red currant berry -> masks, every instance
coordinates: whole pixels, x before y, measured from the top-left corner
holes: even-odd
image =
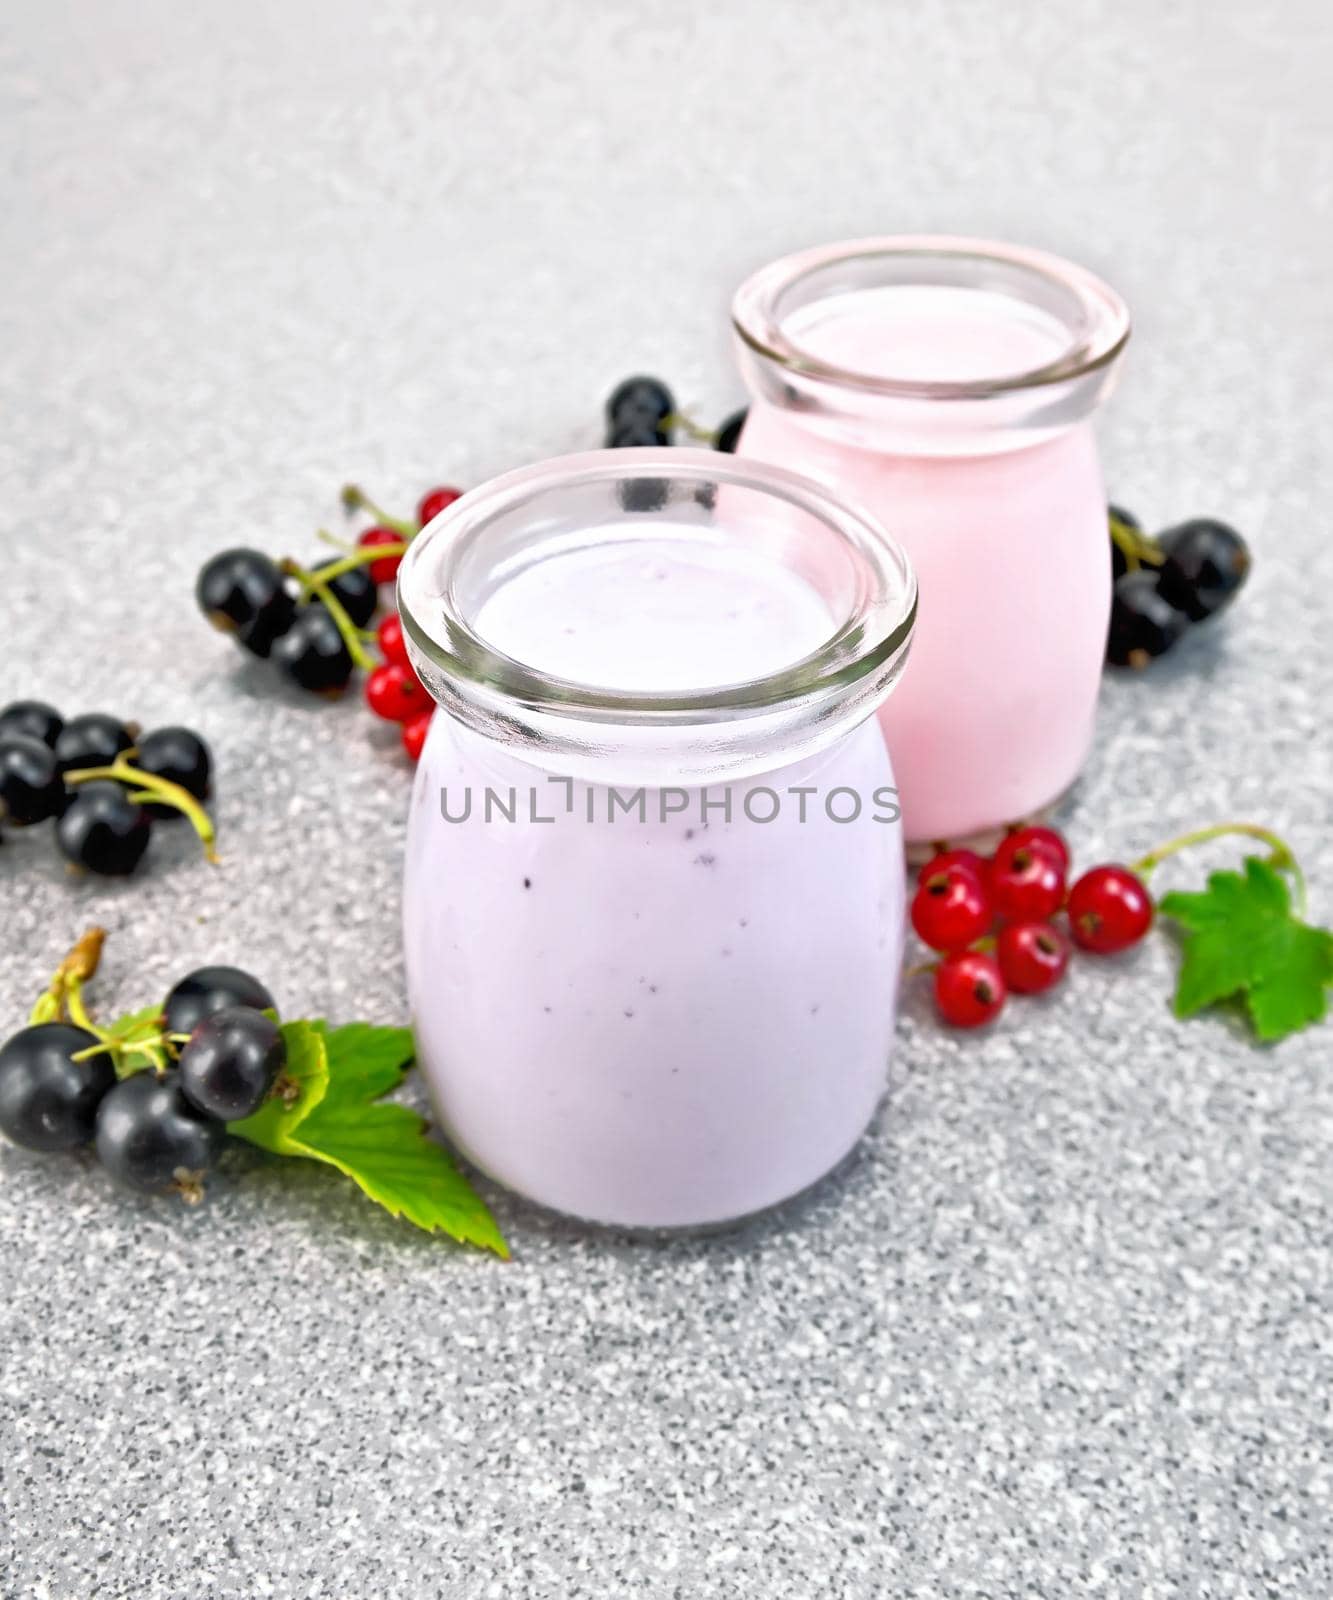
[[[1089,951],[1106,954],[1118,952],[1138,942],[1147,932],[1153,921],[1153,903],[1142,880],[1127,868],[1116,865],[1098,865],[1082,875],[1070,891],[1068,909],[1071,930],[1076,943]]]
[[[954,865],[925,879],[914,896],[911,911],[912,924],[921,940],[933,949],[944,952],[961,950],[985,934],[992,926],[993,914],[985,887],[973,871],[962,865]]]
[[[998,864],[1007,864],[1017,851],[1037,851],[1046,853],[1053,859],[1063,875],[1067,875],[1070,865],[1070,854],[1066,843],[1060,833],[1053,829],[1040,826],[1026,826],[1018,829],[1006,837],[996,849],[993,860]]]
[[[917,882],[922,885],[928,878],[956,866],[972,871],[980,883],[985,884],[989,868],[987,860],[975,851],[968,849],[947,849],[938,853],[925,863],[918,873]]]
[[[945,1021],[961,1029],[978,1027],[992,1020],[1002,1009],[1006,996],[1005,982],[999,964],[991,955],[977,951],[960,951],[945,957],[936,968],[934,985],[937,1008]]]
[[[415,719],[431,709],[430,696],[410,669],[391,661],[371,672],[366,681],[365,696],[370,709],[378,716],[389,721],[404,723]]]
[[[369,565],[369,574],[374,583],[383,584],[395,581],[402,557],[396,554],[390,557],[385,557],[372,561]],[[401,545],[403,541],[401,536],[389,528],[377,526],[365,531],[358,539],[358,545],[363,548],[372,548],[382,545]]]
[[[380,622],[377,631],[377,641],[380,652],[385,662],[396,663],[405,667],[411,667],[406,645],[401,620],[398,615],[391,613]]]
[[[1053,924],[1039,921],[1008,923],[998,934],[996,954],[1006,983],[1013,992],[1025,994],[1038,994],[1054,986],[1064,974],[1070,957],[1070,943],[1065,934]]]
[[[414,763],[419,760],[431,724],[433,713],[429,712],[404,724],[401,736],[404,749]]]
[[[991,864],[989,887],[996,913],[1004,919],[1014,921],[1042,921],[1053,915],[1064,902],[1066,891],[1064,872],[1047,851],[1034,848],[1021,847],[1008,852],[1003,861],[998,854]]]
[[[421,499],[418,506],[418,521],[421,527],[425,526],[444,510],[462,496],[463,490],[453,487],[441,486],[429,490]]]

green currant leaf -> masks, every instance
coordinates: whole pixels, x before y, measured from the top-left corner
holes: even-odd
[[[310,1159],[333,1166],[355,1182],[371,1200],[427,1231],[442,1231],[461,1242],[478,1245],[506,1258],[509,1250],[485,1205],[442,1148],[425,1137],[425,1122],[409,1107],[381,1102],[380,1096],[399,1086],[416,1052],[410,1029],[355,1023],[334,1029],[320,1019],[281,1024],[289,1060],[278,1089],[289,1088],[288,1102],[278,1092],[252,1117],[229,1125],[229,1131],[277,1155]]]
[[[311,1023],[323,1036],[328,1060],[329,1078],[341,1094],[357,1093],[372,1100],[398,1087],[415,1057],[415,1042],[410,1028],[374,1025],[358,1022],[331,1029],[321,1020]]]
[[[306,1154],[335,1166],[392,1215],[404,1217],[426,1231],[443,1231],[459,1241],[479,1245],[507,1258],[509,1249],[485,1205],[442,1148],[426,1138],[424,1120],[409,1108],[398,1104],[369,1103],[330,1092],[299,1128],[296,1137]]]
[[[1230,996],[1243,996],[1257,1036],[1265,1040],[1277,1040],[1326,1016],[1328,986],[1333,983],[1333,933],[1307,924],[1292,913],[1287,883],[1270,862],[1251,855],[1245,859],[1245,872],[1221,871],[1210,874],[1207,891],[1196,893],[1172,892],[1161,900],[1158,910],[1186,928],[1182,963],[1174,1003],[1176,1014],[1184,1018]]]

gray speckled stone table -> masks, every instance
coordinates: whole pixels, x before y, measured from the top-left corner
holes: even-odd
[[[1137,310],[1137,341],[1104,433],[1112,488],[1154,521],[1215,509],[1251,534],[1258,570],[1235,616],[1147,678],[1106,683],[1100,742],[1067,822],[1082,856],[1130,852],[1184,826],[1234,813],[1279,823],[1305,857],[1324,916],[1333,908],[1329,743],[1330,521],[1330,26],[1316,0],[1099,4],[741,0],[722,5],[315,3],[13,2],[4,18],[0,489],[4,638],[0,692],[198,725],[217,745],[226,869],[213,873],[177,840],[129,887],[68,884],[45,840],[6,844],[0,866],[3,1016],[14,1019],[82,924],[110,927],[102,1003],[139,1004],[196,961],[240,958],[270,976],[289,1014],[402,1015],[396,912],[405,770],[358,707],[297,704],[201,627],[189,595],[201,556],[238,539],[303,551],[350,476],[403,503],[436,478],[465,480],[596,440],[599,397],[627,369],[660,369],[706,417],[738,400],[724,335],[728,291],[748,268],[801,242],[932,227],[1010,237],[1068,252],[1111,276]],[[732,1237],[654,1247],[558,1225],[496,1194],[517,1258],[508,1267],[409,1232],[318,1171],[239,1168],[196,1213],[114,1196],[94,1166],[0,1149],[0,1590],[9,1597],[578,1596],[1284,1597],[1329,1595],[1329,1031],[1258,1051],[1222,1019],[1178,1026],[1166,1010],[1175,957],[1159,938],[1118,967],[1084,964],[1058,998],[1017,1009],[984,1040],[944,1034],[913,995],[900,1025],[904,1081],[849,1171],[798,1211]]]

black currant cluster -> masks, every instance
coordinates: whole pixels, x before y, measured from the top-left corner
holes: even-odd
[[[56,845],[72,866],[100,875],[125,877],[134,871],[147,851],[155,822],[188,815],[211,855],[213,828],[200,803],[211,793],[212,759],[206,743],[190,729],[172,725],[140,736],[136,727],[102,713],[83,714],[65,721],[53,707],[37,701],[18,701],[0,709],[0,823],[16,829],[54,820]]]
[[[216,1164],[225,1136],[225,1125],[253,1114],[276,1088],[286,1063],[286,1047],[278,1025],[268,1013],[276,1010],[273,997],[259,980],[235,967],[213,966],[191,972],[171,989],[163,1005],[159,1033],[135,1046],[145,1064],[118,1075],[116,1035],[97,1030],[81,1007],[75,983],[68,1017],[28,1025],[0,1047],[0,1132],[16,1144],[41,1152],[71,1151],[93,1143],[101,1163],[115,1179],[145,1192],[175,1192],[191,1202],[200,1198],[202,1177]]]
[[[444,484],[427,490],[418,503],[415,519],[397,518],[382,510],[357,485],[346,485],[341,495],[347,513],[368,512],[376,521],[339,554],[306,569],[290,558],[278,561],[252,548],[229,549],[212,557],[202,568],[196,581],[196,599],[201,611],[215,627],[233,636],[241,647],[254,656],[272,660],[284,677],[299,689],[331,698],[343,694],[356,670],[373,671],[377,664],[367,648],[372,641],[367,629],[379,608],[381,587],[394,585],[402,557],[416,534],[462,496],[462,489]]]
[[[204,565],[197,579],[196,596],[199,607],[215,627],[232,634],[242,647],[257,657],[271,659],[286,678],[300,688],[316,694],[338,694],[347,687],[356,664],[355,647],[346,630],[366,628],[378,609],[378,588],[366,564],[342,570],[344,563],[335,556],[310,570],[318,584],[321,571],[336,565],[341,569],[302,603],[290,575],[276,562],[256,549],[240,548],[219,552]],[[341,616],[328,603],[330,595]]]
[[[620,383],[609,397],[605,407],[605,445],[609,448],[671,446],[676,430],[681,429],[698,442],[707,442],[720,451],[734,453],[748,410],[742,409],[726,419],[716,432],[711,433],[696,427],[678,411],[671,390],[658,379],[648,376],[634,376]]]
[[[606,448],[667,446],[671,444],[676,411],[675,402],[670,390],[657,379],[644,376],[629,378],[617,386],[606,402]]]
[[[1132,514],[1112,504],[1109,511],[1114,590],[1106,659],[1113,665],[1140,668],[1169,651],[1192,625],[1208,620],[1229,605],[1245,581],[1251,566],[1251,555],[1243,538],[1233,528],[1215,519],[1194,518],[1150,536]]]

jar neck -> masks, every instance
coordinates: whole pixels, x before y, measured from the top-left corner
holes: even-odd
[[[992,454],[1040,442],[1087,420],[1112,388],[1129,330],[1127,310],[1112,290],[1081,268],[1042,253],[975,241],[928,237],[874,240],[811,251],[773,263],[744,283],[733,304],[733,322],[739,364],[750,393],[816,433],[866,448],[916,455]]]
[[[789,461],[807,475],[835,482],[852,462],[870,468],[877,459],[949,468],[950,463],[976,462],[1059,449],[1074,442],[1093,427],[1093,415],[1008,427],[981,425],[963,415],[947,423],[937,410],[924,419],[899,419],[877,411],[869,415],[838,409],[814,410],[804,405],[794,405],[751,387],[752,404],[739,450],[762,458]],[[760,436],[769,440],[768,448],[755,448]]]
[[[899,675],[915,623],[916,585],[904,552],[866,515],[843,506],[815,484],[776,468],[708,451],[614,450],[545,462],[469,492],[413,543],[399,575],[399,604],[412,661],[435,699],[458,721],[533,760],[590,781],[693,785],[763,771],[824,747],[873,713]]]

